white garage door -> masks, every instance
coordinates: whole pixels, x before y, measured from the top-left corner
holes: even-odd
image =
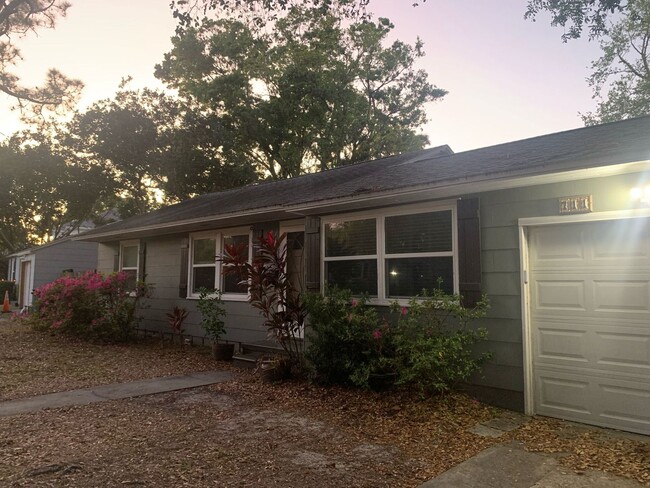
[[[535,413],[650,435],[650,219],[642,218],[590,223],[568,224],[530,228],[529,238],[530,308]]]

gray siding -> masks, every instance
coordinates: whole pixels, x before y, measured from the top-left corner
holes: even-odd
[[[488,328],[488,342],[479,349],[493,351],[494,357],[483,369],[482,375],[477,375],[473,381],[477,386],[507,390],[500,394],[489,393],[498,404],[500,395],[504,399],[503,403],[510,408],[523,409],[523,363],[520,258],[518,222],[520,218],[547,216],[558,216],[559,197],[575,195],[592,194],[595,212],[629,209],[629,189],[638,184],[639,174],[621,176],[583,180],[492,192],[481,194],[482,284],[483,291],[490,298],[491,306],[488,317],[476,324]]]
[[[34,250],[35,259],[33,288],[37,288],[58,278],[62,275],[63,270],[72,269],[75,274],[91,271],[95,270],[97,266],[98,244],[90,242],[72,241],[71,240]]]
[[[179,298],[179,289],[181,262],[180,263],[181,249],[185,235],[172,236],[146,240],[146,281],[153,286],[152,296],[144,302],[145,306],[142,312],[143,319],[141,327],[169,332],[170,328],[166,316],[175,306],[183,307],[190,312],[184,326],[186,333],[201,337],[205,334],[200,326],[201,317],[196,308],[197,299]],[[263,339],[267,336],[265,329],[261,326],[262,320],[258,313],[245,302],[226,301],[225,306],[227,311],[226,324],[227,333],[224,339],[243,342]]]
[[[100,243],[98,249],[97,268],[98,272],[102,273],[106,275],[114,272],[115,257],[119,250],[119,243],[112,243],[108,244]]]

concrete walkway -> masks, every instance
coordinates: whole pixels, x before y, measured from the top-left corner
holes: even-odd
[[[491,447],[433,479],[419,486],[422,488],[448,488],[452,487],[473,488],[643,488],[640,483],[597,471],[588,471],[578,474],[560,465],[557,456],[550,454],[527,452],[517,441]]]
[[[121,399],[191,388],[209,385],[230,380],[234,377],[232,373],[220,371],[204,372],[187,375],[158,378],[127,383],[113,384],[86,389],[74,390],[3,402],[0,403],[0,417],[30,413],[50,408],[57,408],[78,405],[83,405],[105,401]]]

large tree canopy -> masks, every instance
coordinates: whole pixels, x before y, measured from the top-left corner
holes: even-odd
[[[589,39],[599,42],[603,54],[591,64],[592,73],[588,80],[598,104],[597,109],[592,113],[582,114],[583,121],[588,125],[613,121],[650,114],[650,52],[648,48],[650,41],[650,0],[529,0],[526,17],[534,19],[540,11],[549,11],[552,16],[552,24],[566,28],[563,37],[564,41],[581,37],[584,28],[588,29]]]
[[[607,32],[607,20],[614,14],[625,10],[628,3],[623,0],[529,0],[525,17],[534,21],[537,15],[544,10],[551,14],[551,26],[562,26],[565,30],[561,38],[565,41],[581,37],[584,27],[588,29],[589,37],[593,39],[602,35]]]
[[[427,143],[427,137],[417,132],[426,120],[424,104],[441,98],[447,92],[431,85],[425,72],[414,68],[415,60],[423,55],[422,45],[419,41],[413,46],[397,41],[386,47],[386,38],[393,27],[388,20],[343,22],[340,16],[318,9],[293,7],[269,29],[237,20],[204,20],[199,27],[186,28],[173,39],[173,49],[156,69],[156,75],[170,86],[206,105],[220,116],[224,125],[234,138],[231,156],[240,161],[254,161],[262,175],[274,178],[286,178],[305,172],[421,148]]]
[[[43,243],[53,238],[65,236],[74,231],[81,222],[93,215],[98,200],[100,200],[107,183],[99,172],[90,168],[81,168],[70,163],[45,143],[34,146],[25,146],[17,140],[12,144],[0,146],[0,206],[3,210],[0,216],[0,255],[20,250],[30,245]]]
[[[600,41],[602,56],[592,64],[593,73],[588,80],[593,88],[595,97],[599,102],[597,110],[593,113],[586,114],[583,119],[587,125],[613,121],[650,114],[650,0],[635,0],[628,3],[626,14],[610,24],[605,35],[601,36]]]
[[[71,80],[55,69],[51,69],[47,72],[46,79],[43,85],[39,87],[27,87],[22,84],[19,78],[12,70],[22,58],[19,50],[15,45],[16,40],[40,29],[49,29],[54,28],[58,19],[65,16],[70,4],[63,0],[0,0],[0,91],[13,98],[21,108],[26,104],[39,115],[44,109],[53,110],[59,107],[70,108],[78,96],[83,86],[79,80]]]
[[[100,169],[112,183],[113,202],[123,217],[139,214],[155,209],[164,203],[170,203],[204,193],[232,188],[254,181],[257,176],[251,164],[234,164],[223,157],[229,150],[232,138],[223,128],[219,118],[211,111],[189,100],[171,96],[162,92],[148,89],[137,91],[123,89],[112,99],[99,101],[83,112],[77,113],[70,124],[65,128],[66,134],[56,136],[79,166]]]

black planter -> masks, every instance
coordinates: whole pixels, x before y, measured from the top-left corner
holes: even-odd
[[[212,353],[215,360],[222,361],[231,361],[234,353],[234,344],[222,343],[212,342]]]

